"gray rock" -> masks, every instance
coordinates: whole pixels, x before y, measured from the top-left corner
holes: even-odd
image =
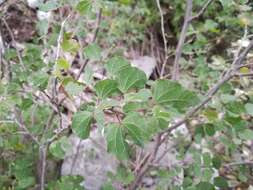
[[[152,73],[155,68],[157,63],[156,64],[156,59],[153,57],[147,56],[143,56],[132,60],[131,63],[134,66],[145,72],[145,73],[148,79],[150,77]]]
[[[80,175],[85,179],[83,184],[86,190],[100,190],[101,186],[106,182],[108,172],[115,173],[118,164],[115,158],[111,154],[107,153],[105,146],[106,146],[105,138],[101,134],[98,130],[92,131],[89,139],[83,140],[72,134],[69,138],[71,146],[72,147],[70,151],[66,153],[66,155],[62,165],[61,172],[62,175]]]

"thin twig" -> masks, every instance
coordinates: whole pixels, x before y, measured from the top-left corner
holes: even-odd
[[[18,59],[19,59],[19,62],[23,70],[24,69],[25,69],[24,63],[23,62],[22,57],[19,51],[17,45],[17,41],[16,43],[14,35],[11,29],[8,24],[4,18],[2,18],[2,20],[8,31],[11,37],[12,44],[14,47],[16,51]]]
[[[178,80],[179,78],[179,62],[181,57],[184,44],[187,32],[189,25],[190,22],[189,21],[191,17],[192,11],[192,0],[187,0],[187,4],[186,11],[185,15],[184,20],[183,26],[181,31],[180,36],[175,53],[175,58],[173,66],[172,77],[173,80]]]
[[[21,112],[16,106],[14,109],[15,121],[21,129],[25,131],[33,141],[37,144],[39,144],[39,142],[37,138],[37,137],[34,136],[27,128],[24,123],[24,121],[22,117]]]
[[[233,62],[231,65],[231,68],[227,70],[226,74],[209,90],[205,96],[205,98],[195,107],[191,110],[186,113],[184,118],[179,121],[160,133],[159,134],[160,137],[164,135],[164,136],[161,140],[157,141],[156,145],[151,153],[149,153],[150,157],[143,165],[142,167],[135,178],[134,182],[131,184],[129,190],[133,190],[137,188],[139,185],[143,177],[150,168],[161,145],[163,143],[168,139],[169,134],[183,124],[191,117],[194,115],[210,101],[224,83],[231,79],[235,74],[239,65],[241,65],[249,52],[253,47],[253,39],[248,46],[244,50]]]
[[[159,10],[161,23],[161,30],[163,39],[164,47],[164,59],[162,67],[160,74],[160,77],[163,77],[165,69],[167,63],[168,55],[167,57],[168,51],[167,42],[164,26],[164,18],[162,9],[160,4],[160,0],[156,0],[156,3]]]
[[[59,58],[60,54],[61,44],[62,39],[65,25],[67,21],[71,16],[71,14],[69,14],[63,21],[61,24],[61,26],[57,41],[57,46],[55,60],[55,66],[56,68],[56,63]],[[52,95],[53,98],[55,98],[57,94],[57,79],[56,76],[53,80]]]
[[[214,0],[210,0],[206,1],[206,2],[201,9],[196,15],[191,17],[189,21],[191,22],[193,20],[197,19],[202,15],[203,15],[207,8],[212,2]]]
[[[226,167],[231,167],[241,165],[253,165],[253,161],[238,161],[240,162],[235,162],[229,163],[223,166]]]
[[[94,43],[96,41],[99,30],[102,17],[102,11],[103,11],[101,7],[98,12],[97,17],[96,27],[94,33],[93,40],[92,38],[92,43]],[[86,59],[82,65],[81,66],[75,78],[77,79],[75,80],[78,80],[83,72],[89,61],[89,60],[87,57]],[[82,55],[82,52],[81,53]]]

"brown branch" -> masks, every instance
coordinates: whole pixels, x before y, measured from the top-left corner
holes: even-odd
[[[250,73],[236,73],[235,76],[242,77],[252,77],[253,76],[253,72],[248,72]]]
[[[15,106],[14,111],[15,119],[18,126],[28,135],[29,135],[30,138],[37,144],[39,144],[39,142],[37,138],[38,137],[36,137],[29,131],[25,125],[24,120],[23,120],[21,111],[16,107]]]
[[[207,8],[212,2],[214,0],[210,0],[206,1],[206,2],[203,6],[201,10],[194,16],[191,17],[189,21],[190,22],[193,20],[197,19],[202,15],[203,15]]]
[[[6,27],[6,29],[7,29],[9,33],[11,38],[12,44],[14,47],[14,48],[16,51],[19,62],[23,70],[24,69],[25,69],[24,63],[23,62],[22,57],[18,49],[16,40],[15,39],[14,35],[11,29],[8,24],[4,18],[1,19]]]
[[[192,0],[187,0],[187,4],[186,11],[185,15],[184,20],[183,26],[181,31],[180,36],[175,53],[175,58],[173,66],[172,77],[173,80],[178,80],[179,78],[179,63],[182,53],[185,40],[187,32],[190,22],[189,22],[191,17],[192,11]]]
[[[161,23],[161,28],[163,40],[164,46],[164,59],[161,70],[160,75],[160,77],[164,77],[163,76],[167,62],[168,58],[168,54],[167,56],[168,52],[167,42],[164,26],[164,21],[163,12],[160,4],[160,0],[156,0],[156,3],[159,10]]]
[[[241,161],[239,162],[235,162],[229,163],[224,165],[224,167],[232,167],[240,165],[253,165],[253,161]]]

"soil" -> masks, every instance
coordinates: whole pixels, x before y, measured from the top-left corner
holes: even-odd
[[[14,40],[21,43],[24,42],[31,41],[34,37],[36,34],[36,20],[37,22],[36,10],[29,8],[25,2],[26,1],[16,0],[8,0],[6,1],[0,5],[0,31],[4,41],[8,43]]]

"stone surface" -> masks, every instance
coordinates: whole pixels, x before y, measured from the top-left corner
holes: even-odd
[[[101,186],[106,182],[107,177],[107,173],[110,172],[114,173],[116,170],[118,164],[115,158],[111,154],[107,153],[105,146],[107,145],[104,138],[98,130],[92,131],[89,139],[83,140],[72,134],[69,138],[71,145],[72,149],[67,153],[62,165],[61,174],[64,175],[80,175],[84,177],[84,185],[85,189],[90,190],[100,190]]]
[[[155,68],[157,63],[156,64],[156,59],[154,57],[146,56],[142,56],[132,60],[131,63],[134,66],[145,72],[145,73],[148,79],[150,77],[152,73]]]

